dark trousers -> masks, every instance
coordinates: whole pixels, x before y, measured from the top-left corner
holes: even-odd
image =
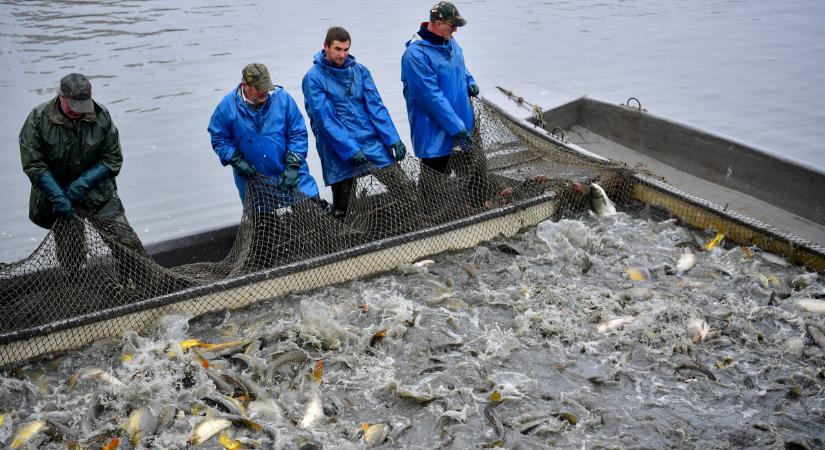
[[[438,174],[448,175],[453,171],[465,186],[465,190],[473,207],[481,207],[489,196],[489,186],[487,172],[487,163],[485,155],[477,149],[462,151],[457,151],[445,156],[430,158],[421,158],[420,162],[422,167],[420,179],[421,189],[428,198],[434,198],[439,193],[441,180]]]
[[[130,281],[137,283],[145,276],[144,267],[149,257],[139,238],[127,220],[120,200],[116,194],[110,200],[90,216],[89,220],[98,230],[103,241],[109,248],[116,262],[118,281],[122,284],[126,284]],[[61,267],[71,270],[79,270],[86,260],[88,253],[84,218],[76,217],[69,219],[58,220],[52,228],[55,241],[57,258]]]
[[[387,188],[387,190],[392,197],[402,202],[407,203],[413,206],[418,203],[418,199],[414,184],[405,173],[396,163],[389,166],[371,171],[368,174],[372,175]],[[345,217],[349,207],[350,198],[356,181],[359,177],[365,175],[361,175],[330,185],[333,196],[333,205],[336,217],[341,218]]]

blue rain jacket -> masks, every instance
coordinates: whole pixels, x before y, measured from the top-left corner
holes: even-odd
[[[327,186],[356,176],[356,168],[347,160],[360,150],[375,167],[385,167],[394,163],[394,157],[388,147],[401,140],[386,108],[383,103],[368,69],[349,55],[341,67],[332,66],[324,60],[325,54],[323,50],[314,55],[314,63],[302,80],[302,88],[305,99],[305,107],[316,142],[316,147],[322,163],[324,181]]]
[[[465,66],[463,52],[454,38],[439,46],[421,38],[417,32],[412,39],[406,43],[407,47],[402,57],[401,66],[401,77],[411,131],[414,154],[420,158],[429,158],[449,155],[454,145],[452,137],[462,130],[472,131],[474,123],[474,113],[468,97],[468,86],[477,83]]]
[[[310,197],[318,195],[318,188],[309,171],[306,161],[308,142],[304,120],[293,98],[281,86],[276,86],[262,106],[257,110],[253,110],[244,102],[238,86],[224,97],[213,112],[208,128],[211,138],[211,144],[223,165],[227,165],[235,151],[239,150],[244,159],[251,164],[264,176],[277,177],[284,171],[285,155],[288,150],[304,158],[304,163],[299,170],[300,177],[299,188],[302,193]],[[242,202],[244,198],[246,180],[233,169],[235,181]]]

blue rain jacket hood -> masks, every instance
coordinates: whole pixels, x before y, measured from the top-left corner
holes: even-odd
[[[388,147],[401,141],[387,109],[383,103],[368,69],[350,54],[341,67],[327,63],[323,49],[314,55],[314,63],[302,80],[302,88],[305,99],[305,107],[316,142],[316,147],[322,163],[324,181],[327,186],[357,176],[355,167],[348,160],[360,149],[374,167],[385,167],[394,163],[394,158]]]
[[[287,151],[298,154],[305,160],[299,171],[300,177],[298,189],[304,194],[310,197],[318,195],[318,188],[309,171],[306,161],[308,143],[305,123],[295,101],[282,87],[278,86],[269,95],[266,101],[256,111],[244,103],[239,85],[222,99],[212,115],[208,128],[213,149],[223,165],[228,165],[236,150],[264,176],[277,177],[283,172],[285,165],[285,155]],[[245,196],[245,178],[239,175],[233,167],[235,182],[242,202]]]
[[[413,148],[416,156],[420,158],[431,158],[449,155],[454,145],[452,137],[462,130],[472,131],[474,124],[474,114],[468,95],[468,86],[477,83],[466,68],[462,49],[454,38],[443,44],[432,43],[422,38],[417,32],[412,39],[406,43],[406,49],[401,60],[401,77],[411,131]]]

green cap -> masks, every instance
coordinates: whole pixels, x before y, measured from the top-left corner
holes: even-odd
[[[270,91],[275,87],[271,80],[267,67],[261,63],[252,63],[243,68],[242,75],[242,81],[253,87],[260,92],[266,92]]]
[[[466,25],[467,21],[459,13],[455,5],[449,2],[441,1],[432,7],[430,11],[430,21],[438,20],[451,22],[454,26],[459,27]]]
[[[79,113],[90,113],[94,112],[94,104],[91,97],[91,84],[87,78],[83,75],[78,73],[71,73],[61,78],[59,89],[59,95],[67,100],[72,111]]]

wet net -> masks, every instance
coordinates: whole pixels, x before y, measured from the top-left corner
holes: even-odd
[[[172,312],[195,316],[209,312],[243,307],[255,302],[379,273],[439,252],[470,247],[502,235],[510,235],[541,222],[593,209],[600,215],[613,206],[604,194],[623,208],[639,210],[649,203],[664,218],[675,216],[698,228],[751,229],[738,240],[768,248],[777,241],[776,234],[760,234],[751,228],[732,226],[747,218],[721,223],[712,203],[701,204],[685,195],[677,205],[662,182],[614,162],[589,158],[547,139],[542,128],[530,129],[517,124],[484,102],[473,100],[476,119],[472,149],[456,150],[442,174],[410,157],[390,167],[367,169],[354,183],[346,215],[332,214],[325,202],[280,190],[276,180],[256,175],[247,183],[243,214],[233,246],[220,262],[199,262],[165,269],[148,256],[127,223],[106,221],[81,212],[69,220],[60,219],[30,258],[0,267],[0,366],[49,352],[76,348],[103,337],[120,335],[124,330],[144,331],[159,318]]]

